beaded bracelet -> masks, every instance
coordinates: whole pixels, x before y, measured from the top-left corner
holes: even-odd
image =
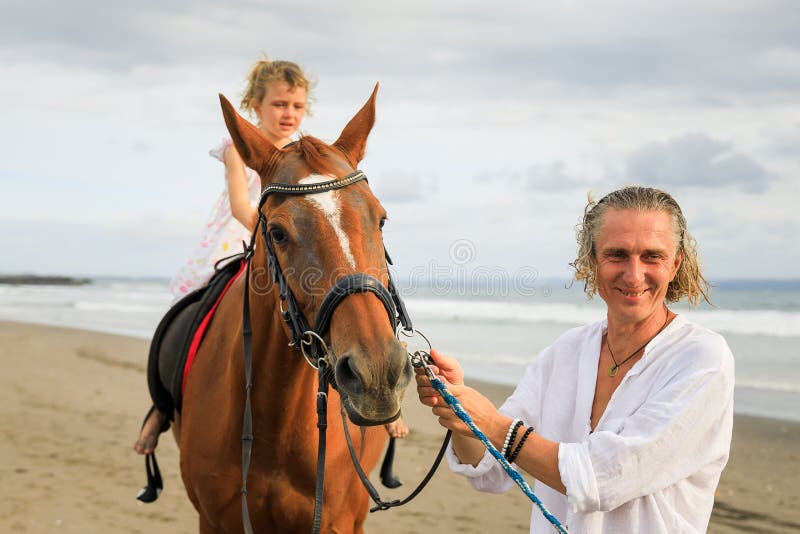
[[[503,456],[507,459],[509,454],[511,453],[511,449],[516,439],[519,429],[523,427],[524,425],[522,421],[518,421],[520,422],[513,426],[513,430],[508,441],[508,444],[503,453]]]
[[[515,435],[519,427],[523,425],[522,421],[519,419],[514,419],[508,429],[504,442],[502,450],[500,451],[503,456],[506,456],[509,448],[513,442],[512,436],[516,436]]]
[[[508,457],[507,459],[509,463],[515,462],[514,461],[520,452],[524,443],[530,434],[534,431],[533,427],[528,427],[522,436],[522,438],[513,451]]]

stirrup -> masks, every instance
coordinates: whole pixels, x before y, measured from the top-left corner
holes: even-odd
[[[147,477],[147,485],[141,488],[136,498],[145,503],[151,503],[158,499],[163,489],[163,482],[156,458],[155,453],[145,454],[145,462]]]
[[[163,489],[163,482],[158,464],[156,459],[155,452],[145,455],[145,464],[147,479],[147,485],[141,488],[136,498],[141,501],[147,503],[151,503],[158,499]],[[170,428],[170,421],[166,416],[164,422],[159,429],[159,433],[163,433]],[[142,429],[156,408],[154,405],[148,410],[141,427]]]

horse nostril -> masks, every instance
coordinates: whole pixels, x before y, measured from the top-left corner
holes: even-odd
[[[344,389],[348,394],[362,395],[364,391],[363,379],[360,374],[352,357],[346,355],[339,358],[336,364],[335,374],[337,383],[339,387]]]

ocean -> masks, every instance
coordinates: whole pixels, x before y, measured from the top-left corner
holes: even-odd
[[[537,280],[535,285],[487,288],[485,284],[454,280],[435,286],[399,281],[398,286],[416,327],[428,337],[436,348],[460,359],[468,377],[504,384],[514,384],[533,357],[567,329],[603,318],[604,306],[599,297],[587,302],[581,284],[552,279]],[[800,420],[800,280],[724,280],[713,283],[711,299],[715,306],[702,305],[693,310],[684,302],[675,303],[670,309],[723,335],[730,346],[736,361],[736,387],[735,408],[737,413]],[[120,334],[149,339],[170,302],[166,279],[95,278],[85,286],[0,285],[0,319],[69,327]]]

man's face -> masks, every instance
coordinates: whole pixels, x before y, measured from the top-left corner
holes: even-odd
[[[597,283],[598,293],[608,306],[609,321],[624,323],[638,323],[650,317],[661,309],[669,282],[674,278],[682,259],[676,256],[676,247],[669,214],[663,211],[643,212],[632,210],[608,209],[603,218],[603,222],[595,243],[595,257],[597,264]]]

